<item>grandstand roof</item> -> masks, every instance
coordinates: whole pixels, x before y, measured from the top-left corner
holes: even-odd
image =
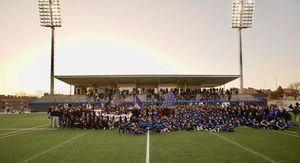
[[[237,79],[240,75],[69,75],[65,76],[55,76],[55,78],[68,84],[78,86],[104,85],[114,84],[118,85],[119,84],[176,84],[199,85],[206,87],[213,87],[222,85]]]

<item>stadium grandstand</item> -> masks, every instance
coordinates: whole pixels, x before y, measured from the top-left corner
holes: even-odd
[[[231,103],[250,102],[264,103],[266,102],[265,98],[259,98],[252,95],[238,93],[238,89],[225,89],[226,84],[238,78],[238,75],[72,75],[68,76],[55,76],[55,78],[65,83],[70,85],[70,89],[73,88],[73,94],[67,95],[46,95],[38,99],[30,101],[30,108],[34,111],[46,111],[49,105],[60,103],[84,104],[85,103],[105,103],[109,102],[111,97],[115,94],[116,90],[120,90],[120,94],[125,103],[133,103],[137,94],[143,103],[160,103],[164,100],[165,96],[168,92],[173,92],[177,103],[196,103],[194,102],[208,103],[231,102]]]

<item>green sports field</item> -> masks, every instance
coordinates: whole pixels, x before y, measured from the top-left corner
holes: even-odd
[[[26,115],[0,115],[0,162],[66,162],[126,162],[131,163],[135,162],[142,163],[146,161],[146,155],[147,135],[140,136],[124,134],[119,134],[117,130],[100,130],[94,131],[90,130],[64,129],[54,129],[48,128],[48,120],[46,114],[28,114]],[[182,131],[164,134],[150,133],[150,155],[149,159],[151,163],[168,162],[182,162],[186,163],[191,162],[300,162],[300,129],[294,128],[288,132],[281,132],[258,129],[243,128],[239,128],[233,133],[190,132]]]

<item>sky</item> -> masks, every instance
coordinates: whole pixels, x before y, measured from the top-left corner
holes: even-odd
[[[231,0],[61,0],[62,28],[56,28],[55,39],[55,75],[143,74],[201,74],[234,75],[239,74],[238,48],[238,38],[237,31],[231,28]],[[242,31],[244,72],[244,86],[264,89],[268,88],[275,89],[277,80],[277,84],[287,88],[291,82],[300,82],[300,0],[256,0],[254,16],[253,27]],[[14,94],[18,92],[26,92],[33,95],[38,91],[49,91],[50,67],[50,46],[51,32],[49,28],[41,27],[39,21],[38,0],[0,0],[0,94]],[[68,93],[70,86],[59,81],[55,81],[55,89],[57,93]],[[227,84],[226,87],[239,87],[239,79]]]

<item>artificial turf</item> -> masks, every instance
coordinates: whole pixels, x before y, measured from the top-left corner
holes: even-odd
[[[146,135],[139,136],[126,134],[119,134],[117,130],[88,130],[66,129],[48,130],[48,120],[46,114],[27,114],[25,115],[0,115],[0,162],[59,162],[130,162],[145,162],[146,152]],[[300,158],[298,155],[300,152],[300,132],[299,128],[293,128],[293,133],[281,132],[277,132],[261,129],[241,128],[237,128],[234,133],[189,132],[185,131],[180,131],[162,134],[154,133],[150,133],[150,162],[156,163],[163,162],[245,162],[300,162]],[[42,129],[40,130],[19,130],[25,128],[30,128],[36,126],[40,126],[32,129]]]

